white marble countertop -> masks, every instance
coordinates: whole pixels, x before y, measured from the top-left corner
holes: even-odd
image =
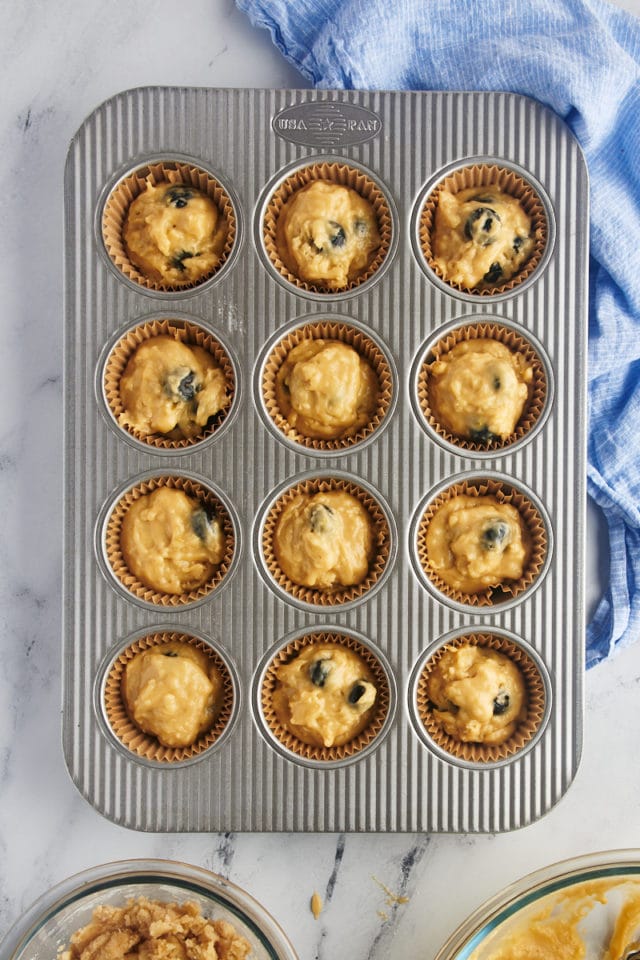
[[[560,803],[540,821],[513,833],[495,836],[405,835],[158,835],[132,832],[104,820],[77,792],[64,767],[60,734],[61,513],[62,503],[62,174],[68,142],[87,114],[114,92],[142,85],[304,87],[309,85],[285,63],[264,31],[255,30],[230,0],[194,0],[180,11],[163,3],[151,8],[137,0],[112,3],[26,0],[12,10],[5,0],[1,46],[4,93],[0,107],[3,196],[0,241],[3,349],[0,353],[0,490],[3,524],[0,551],[1,668],[0,673],[0,938],[23,910],[51,885],[91,865],[124,858],[168,858],[200,865],[226,876],[262,902],[287,931],[302,960],[386,958],[428,960],[468,913],[504,885],[548,863],[597,850],[640,846],[640,765],[637,760],[637,727],[640,666],[640,642],[586,674],[585,748],[577,777]],[[607,560],[599,517],[589,508],[587,594],[589,613],[597,600]],[[309,897],[317,889],[326,904],[317,921],[309,910]],[[640,0],[626,0],[622,5],[638,15]]]

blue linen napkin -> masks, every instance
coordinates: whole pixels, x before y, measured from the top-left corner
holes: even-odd
[[[325,88],[386,89],[505,90],[533,97],[552,108],[571,128],[585,152],[591,183],[591,241],[588,378],[589,416],[588,459],[588,491],[607,519],[610,544],[609,584],[586,631],[586,663],[590,667],[637,638],[640,627],[640,273],[640,20],[603,0],[355,0],[235,0],[256,26],[267,28],[280,51],[314,85]]]

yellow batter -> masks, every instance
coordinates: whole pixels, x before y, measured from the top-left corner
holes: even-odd
[[[283,510],[274,532],[274,547],[277,560],[284,573],[296,584],[321,589],[332,589],[361,583],[367,575],[373,555],[374,544],[371,518],[365,508],[356,497],[341,491],[331,491],[324,493],[297,495]]]
[[[586,881],[545,897],[497,928],[486,941],[473,951],[469,960],[586,960],[587,956],[595,960],[624,960],[630,951],[640,950],[640,884],[637,877]]]
[[[510,658],[495,650],[469,644],[447,649],[432,667],[427,684],[428,695],[437,712],[437,716],[447,734],[461,741],[500,745],[510,737],[526,714],[526,686],[520,670]]]
[[[211,273],[218,264],[226,242],[227,224],[213,200],[204,193],[187,184],[154,183],[148,179],[144,190],[131,203],[123,226],[123,240],[131,261],[146,277],[159,283],[171,286],[180,286],[195,283]]]
[[[435,417],[455,435],[483,443],[505,439],[514,431],[528,397],[529,385],[532,380],[533,370],[521,353],[513,352],[501,342],[480,338],[458,343],[429,366],[431,404]]]
[[[142,342],[130,357],[120,381],[120,393],[124,411],[123,422],[135,428],[144,436],[158,433],[177,439],[193,437],[200,433],[212,417],[229,404],[225,375],[209,352],[196,345],[188,345],[170,336],[160,335]]]
[[[181,747],[193,744],[201,734],[210,729],[219,710],[222,680],[218,669],[204,651],[189,644],[173,642],[142,650],[127,663],[123,680],[123,695],[131,718],[141,730],[156,737],[163,744],[170,747]]]
[[[301,342],[289,352],[276,377],[276,395],[280,409],[293,428],[308,437],[326,439],[347,437],[354,434],[371,420],[377,404],[378,380],[370,364],[351,347],[342,342],[314,339]]]
[[[189,901],[183,903],[152,901],[144,897],[129,900],[123,908],[105,905],[96,906],[89,923],[72,935],[69,947],[59,954],[60,960],[245,960],[251,953],[251,945],[231,924],[223,920],[213,920],[203,916],[198,905]]]
[[[331,747],[346,744],[365,728],[370,719],[376,696],[376,689],[371,672],[365,662],[353,651],[338,644],[311,644],[292,661],[279,667],[277,671],[277,685],[273,697],[274,708],[280,722],[299,739],[311,745]]]
[[[211,518],[200,504],[180,490],[163,486],[135,500],[123,516],[121,532],[121,549],[128,568],[142,583],[155,590],[170,594],[181,594],[197,588],[208,580],[222,560],[225,552],[225,537],[217,518]]]
[[[329,181],[315,180],[293,194],[284,206],[278,221],[278,239],[285,262],[300,279],[332,289],[341,289],[365,271],[380,243],[376,217],[371,204],[353,189]]]
[[[451,587],[468,594],[481,592],[509,580],[518,580],[522,576],[528,551],[525,543],[526,533],[518,510],[510,504],[499,502],[493,495],[471,496],[462,494],[445,501],[435,512],[427,528],[426,541],[429,566]]]
[[[454,194],[444,189],[439,193],[432,244],[435,263],[446,280],[468,288],[491,287],[500,284],[515,275],[530,256],[535,245],[531,232],[531,221],[516,198],[497,189],[486,187],[471,187]]]

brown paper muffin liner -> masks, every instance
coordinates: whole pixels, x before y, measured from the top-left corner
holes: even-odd
[[[381,189],[361,170],[336,162],[325,162],[310,165],[294,172],[282,182],[270,198],[265,213],[262,228],[264,248],[273,266],[285,280],[303,290],[318,294],[331,294],[339,292],[338,288],[330,288],[300,279],[295,272],[295,264],[290,263],[287,255],[286,244],[283,240],[280,216],[284,206],[294,193],[315,180],[325,180],[353,189],[370,203],[375,213],[381,242],[365,271],[350,281],[342,290],[350,290],[364,283],[380,268],[390,249],[392,237],[392,215],[387,201]]]
[[[162,632],[148,635],[135,641],[116,658],[107,675],[104,690],[104,708],[106,718],[114,734],[129,751],[143,758],[168,764],[188,760],[206,751],[217,741],[225,729],[231,717],[234,703],[234,690],[232,677],[222,658],[205,642],[186,634],[178,632]],[[212,727],[201,735],[192,745],[181,747],[169,747],[162,744],[152,735],[146,733],[139,728],[129,715],[123,693],[123,684],[126,667],[136,654],[153,647],[176,642],[192,645],[205,652],[220,675],[222,682],[222,694]]]
[[[416,690],[416,705],[417,713],[432,741],[444,751],[456,758],[475,763],[493,763],[512,756],[522,749],[535,735],[543,722],[546,703],[545,686],[537,665],[520,646],[503,636],[490,633],[472,633],[456,638],[437,650],[427,661],[418,679]],[[427,688],[430,673],[446,650],[471,645],[489,648],[508,656],[518,667],[524,679],[527,693],[526,714],[511,737],[502,744],[487,744],[460,741],[446,732],[438,718],[438,713],[429,699]]]
[[[441,493],[428,504],[418,524],[416,542],[418,560],[426,576],[442,594],[459,603],[474,606],[491,606],[519,596],[530,587],[539,575],[544,565],[548,547],[548,536],[542,516],[531,500],[522,492],[506,483],[490,478],[482,478],[456,483]],[[427,530],[431,520],[439,508],[447,501],[460,495],[475,496],[492,496],[502,503],[508,503],[517,509],[523,522],[525,543],[528,547],[528,555],[521,579],[512,581],[507,581],[478,593],[465,593],[452,587],[444,581],[430,565],[427,548]]]
[[[208,172],[191,164],[167,160],[148,164],[137,169],[117,184],[107,198],[102,215],[102,236],[108,254],[115,265],[126,277],[145,288],[158,291],[182,291],[199,286],[219,271],[228,258],[234,245],[237,230],[236,217],[231,199],[219,182]],[[226,236],[217,266],[196,282],[188,281],[182,284],[164,284],[146,276],[131,262],[123,240],[123,229],[130,204],[144,190],[148,179],[155,185],[163,182],[188,185],[207,195],[216,205],[221,215],[220,231],[225,230]]]
[[[236,383],[234,369],[228,354],[218,340],[200,327],[193,323],[162,318],[142,323],[124,335],[113,348],[106,362],[103,382],[105,398],[113,416],[120,427],[140,442],[159,449],[172,450],[184,449],[202,441],[215,432],[226,419],[234,399]],[[227,386],[227,403],[196,436],[173,439],[161,433],[144,434],[128,421],[120,392],[120,380],[132,355],[144,341],[161,335],[171,337],[190,346],[198,346],[210,353],[224,374]]]
[[[420,216],[419,227],[420,245],[426,261],[435,274],[449,286],[462,292],[482,296],[495,296],[512,290],[532,275],[541,262],[547,244],[549,229],[546,212],[541,199],[529,183],[513,171],[495,164],[474,164],[454,171],[442,180],[427,198]],[[491,286],[469,287],[447,280],[435,262],[432,249],[432,237],[440,191],[445,189],[453,193],[472,187],[494,187],[516,198],[531,220],[533,237],[535,242],[532,254],[513,277]]]
[[[419,370],[417,388],[419,406],[425,418],[434,431],[446,441],[462,449],[473,451],[499,450],[510,446],[519,441],[531,431],[543,413],[548,391],[547,377],[543,362],[531,344],[511,328],[493,322],[483,322],[461,326],[450,332],[432,348]],[[514,353],[521,353],[532,370],[532,381],[528,385],[528,395],[521,415],[513,432],[502,440],[494,439],[484,443],[454,434],[439,420],[437,411],[432,402],[432,390],[433,381],[430,375],[430,368],[433,362],[442,357],[461,342],[476,339],[490,339],[502,343]]]
[[[262,533],[262,547],[264,563],[279,587],[297,601],[322,607],[334,607],[361,599],[378,581],[385,571],[391,552],[391,532],[383,510],[375,497],[362,487],[348,480],[333,478],[316,478],[302,481],[289,488],[277,499],[266,516]],[[323,493],[329,491],[341,491],[358,499],[370,516],[373,529],[374,555],[366,578],[359,584],[323,590],[299,585],[293,582],[280,568],[275,551],[274,536],[278,522],[284,508],[298,495]]]
[[[376,343],[362,331],[346,323],[323,320],[306,324],[294,330],[276,345],[267,359],[262,378],[262,394],[266,410],[276,426],[283,435],[296,443],[313,450],[343,450],[363,441],[380,426],[390,407],[393,394],[392,372],[385,356]],[[354,433],[343,437],[328,439],[309,437],[296,430],[289,422],[279,405],[276,389],[277,375],[289,352],[303,341],[313,339],[339,341],[351,347],[368,362],[376,374],[378,382],[377,404],[370,421]]]
[[[108,517],[105,536],[105,551],[107,560],[116,578],[128,591],[141,600],[163,607],[176,607],[195,602],[206,596],[219,586],[230,569],[235,549],[235,534],[232,520],[225,506],[213,492],[196,481],[189,478],[177,476],[162,476],[148,479],[127,491],[117,503]],[[215,570],[211,578],[196,589],[183,594],[169,594],[155,590],[141,582],[128,568],[121,548],[121,531],[123,518],[131,504],[141,497],[152,492],[162,486],[180,490],[214,512],[222,526],[225,538],[225,552],[222,562]]]
[[[281,649],[268,666],[264,676],[260,696],[264,720],[274,736],[286,749],[307,760],[326,762],[343,760],[353,756],[370,745],[380,733],[390,708],[390,688],[384,668],[372,651],[357,639],[345,634],[323,631],[308,634],[294,640]],[[299,739],[279,720],[273,705],[273,695],[278,685],[277,670],[281,665],[291,662],[309,645],[327,643],[337,644],[345,647],[361,657],[371,671],[377,694],[370,723],[350,741],[343,745],[330,747],[310,745]]]

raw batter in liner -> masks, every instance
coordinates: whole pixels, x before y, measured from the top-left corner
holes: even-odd
[[[291,350],[278,371],[276,378],[276,397],[281,411],[291,425],[304,436],[323,439],[341,438],[355,434],[371,420],[376,408],[379,388],[376,374],[368,362],[346,343],[311,338],[302,342]]]
[[[430,670],[427,683],[427,693],[435,709],[437,717],[447,734],[460,741],[490,744],[500,744],[509,739],[526,715],[526,686],[520,670],[510,658],[495,650],[469,644],[446,649]]]
[[[192,745],[199,736],[211,728],[221,707],[222,679],[219,671],[206,652],[190,644],[170,642],[145,649],[134,656],[126,665],[123,680],[123,694],[130,718],[143,731],[154,736],[165,746],[180,747]]]
[[[277,238],[279,250],[291,272],[302,280],[332,289],[341,289],[365,271],[380,243],[376,217],[372,205],[355,190],[329,181],[313,180],[306,186],[295,192],[283,207],[278,219]]]
[[[214,201],[203,192],[187,184],[155,183],[148,177],[144,190],[131,203],[123,226],[123,241],[131,261],[147,278],[168,286],[181,286],[195,283],[210,274],[219,263],[226,241],[227,223]]]
[[[274,549],[278,563],[285,574],[296,584],[323,590],[329,590],[361,583],[367,575],[373,555],[374,544],[371,518],[365,508],[356,497],[341,491],[331,491],[323,493],[298,495],[283,508],[274,533]]]
[[[429,365],[431,408],[436,419],[455,435],[483,443],[505,439],[514,431],[527,400],[533,372],[521,353],[511,351],[506,345],[495,340],[480,338],[460,342]]]
[[[445,280],[470,289],[495,286],[514,276],[531,255],[535,245],[531,232],[531,221],[516,198],[492,187],[471,187],[454,194],[445,189],[441,190],[438,196],[432,244],[435,265],[439,268]]]
[[[251,952],[251,944],[226,920],[213,920],[203,916],[199,906],[194,902],[172,903],[148,900],[144,896],[129,900],[122,908],[104,904],[95,908],[90,922],[72,935],[69,947],[59,955],[60,960],[245,960]]]
[[[201,433],[212,417],[230,404],[225,375],[209,352],[196,345],[188,345],[167,335],[158,335],[142,342],[130,357],[120,381],[120,396],[124,408],[123,423],[132,426],[145,436],[160,433],[174,439],[190,438]]]
[[[368,725],[376,697],[376,689],[370,669],[360,656],[340,644],[311,644],[290,662],[282,665],[277,670],[277,686],[273,695],[273,704],[279,722],[300,740],[310,745],[331,747],[346,744]]]
[[[434,513],[426,531],[426,544],[429,565],[445,583],[456,590],[470,594],[479,593],[510,580],[519,580],[522,576],[528,552],[526,532],[518,510],[510,504],[500,502],[492,495],[474,496],[460,494],[445,501]]]
[[[181,594],[197,588],[209,580],[215,569],[222,561],[225,551],[225,538],[219,520],[209,517],[204,507],[181,490],[163,486],[136,499],[124,514],[121,530],[121,549],[128,569],[145,585],[155,590],[170,594]]]

